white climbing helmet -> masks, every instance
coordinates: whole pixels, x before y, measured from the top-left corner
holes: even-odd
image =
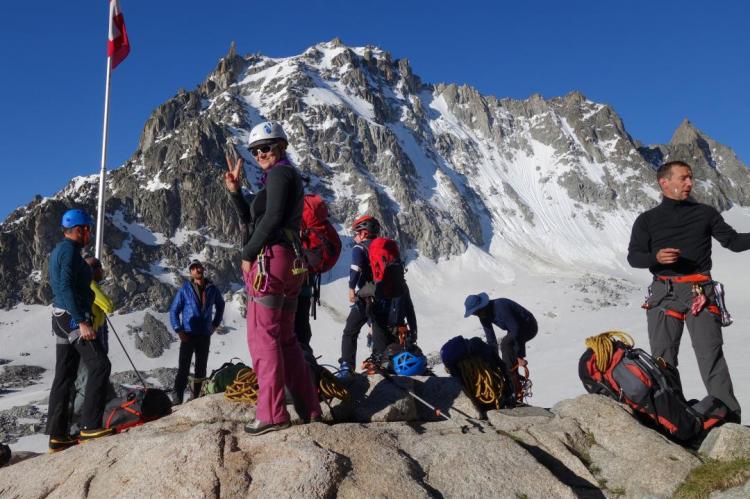
[[[252,128],[249,138],[249,143],[248,148],[280,140],[288,141],[287,137],[281,125],[275,121],[269,121],[267,122],[262,122]]]

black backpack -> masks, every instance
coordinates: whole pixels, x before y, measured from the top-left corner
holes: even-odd
[[[132,389],[125,397],[112,399],[105,407],[102,427],[107,428],[113,428],[119,433],[128,429],[160,418],[171,413],[172,403],[164,390],[153,388],[139,388]]]
[[[623,403],[632,408],[639,419],[658,430],[676,442],[686,443],[704,436],[712,428],[724,422],[729,410],[719,399],[709,395],[701,401],[688,402],[683,395],[678,371],[660,358],[656,359],[642,349],[634,348],[619,341],[613,341],[611,358],[606,369],[602,371],[597,367],[596,354],[591,348],[587,349],[579,361],[579,376],[587,392],[601,394]]]

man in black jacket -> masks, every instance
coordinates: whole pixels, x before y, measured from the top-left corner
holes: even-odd
[[[729,421],[740,422],[740,406],[734,395],[730,376],[722,348],[721,313],[717,300],[715,283],[711,277],[711,237],[715,238],[725,247],[736,252],[750,249],[750,233],[739,234],[725,222],[717,210],[710,206],[696,202],[689,198],[693,184],[692,167],[678,160],[663,164],[657,171],[657,178],[664,198],[660,205],[640,215],[634,223],[629,246],[628,261],[634,268],[648,268],[654,276],[646,304],[649,339],[652,355],[663,358],[668,363],[676,367],[680,342],[684,324],[688,327],[703,382],[709,394],[723,401],[731,410]]]

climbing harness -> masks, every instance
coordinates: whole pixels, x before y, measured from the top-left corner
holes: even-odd
[[[255,404],[257,401],[259,387],[256,372],[251,368],[243,368],[238,372],[234,382],[227,386],[223,395],[228,399],[238,402],[243,402]]]
[[[591,349],[596,357],[596,367],[601,372],[605,372],[609,365],[613,354],[615,341],[619,341],[629,347],[634,347],[634,341],[630,335],[621,331],[608,331],[595,336],[590,337],[585,340],[585,344],[587,348]]]
[[[660,281],[674,283],[706,283],[712,280],[709,275],[701,274],[691,274],[689,275],[667,276],[655,276]]]

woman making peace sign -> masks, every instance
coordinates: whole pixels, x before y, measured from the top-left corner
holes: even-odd
[[[303,182],[299,173],[286,157],[287,138],[281,126],[275,122],[263,122],[254,127],[250,132],[249,150],[262,170],[262,189],[247,202],[240,189],[243,160],[227,158],[228,170],[224,176],[225,184],[236,207],[240,218],[246,229],[243,233],[242,269],[248,295],[247,324],[247,336],[253,367],[257,375],[259,388],[255,420],[246,425],[245,432],[256,435],[288,427],[290,418],[285,406],[284,387],[288,387],[295,400],[303,405],[301,417],[307,420],[318,420],[321,413],[318,397],[293,329],[297,298],[305,274],[297,272],[303,266],[295,254],[294,245],[298,241],[304,198]]]

